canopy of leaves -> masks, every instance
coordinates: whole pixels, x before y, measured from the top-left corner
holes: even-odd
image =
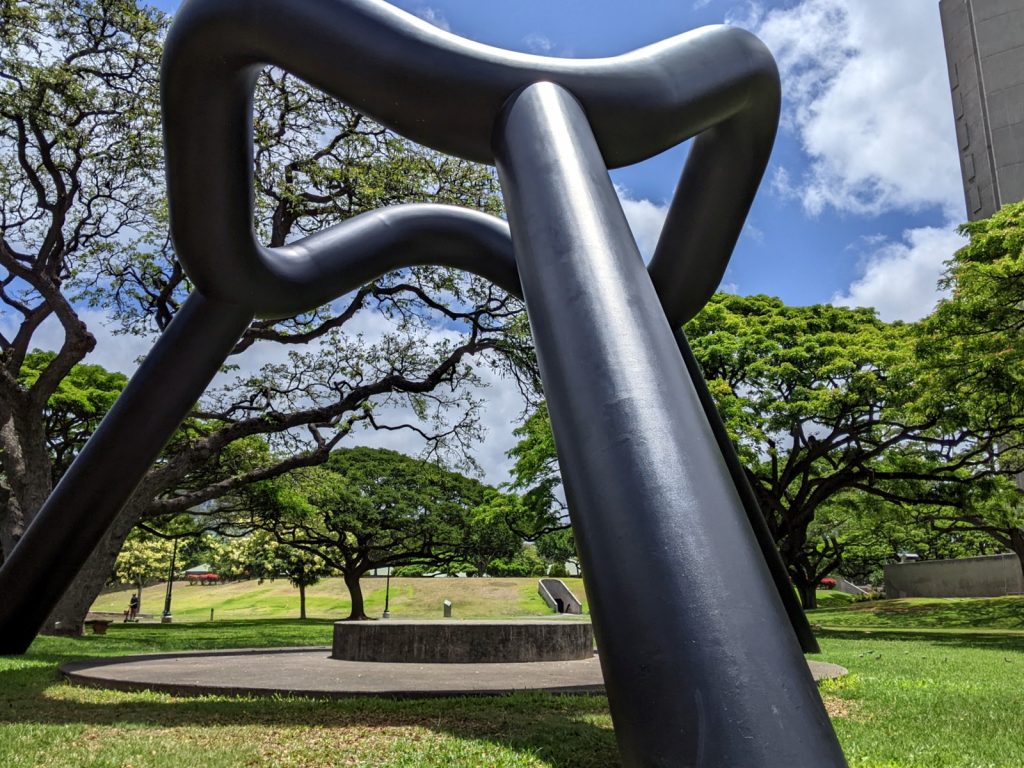
[[[54,482],[65,471],[119,395],[127,382],[127,377],[120,373],[108,371],[99,365],[77,364],[59,383],[49,398],[44,413],[46,439],[53,462]],[[53,361],[56,353],[34,350],[26,356],[18,379],[25,388],[31,389]]]
[[[354,448],[334,451],[325,466],[300,471],[254,490],[251,500],[254,527],[270,530],[281,543],[316,555],[344,574],[358,574],[381,567],[417,564],[440,564],[457,559],[467,551],[469,532],[489,491],[482,483],[432,463],[386,449]]]
[[[960,425],[932,395],[915,355],[915,328],[899,323],[882,323],[871,310],[828,306],[792,307],[765,296],[741,297],[718,294],[686,329],[731,436],[735,440],[764,514],[797,583],[808,589],[840,561],[835,551],[824,557],[824,539],[808,540],[809,529],[817,513],[840,496],[856,491],[879,497],[892,504],[961,505],[973,482],[991,473],[992,435]]]
[[[174,544],[172,540],[151,535],[141,530],[136,530],[128,538],[117,559],[114,570],[114,577],[118,583],[139,584],[152,579],[166,579],[170,568]]]
[[[997,430],[1024,428],[1024,202],[1005,206],[990,218],[966,224],[960,230],[969,237],[969,243],[952,257],[942,283],[952,294],[940,302],[936,310],[922,325],[918,352],[933,377],[933,396],[958,418],[970,420],[982,428]]]

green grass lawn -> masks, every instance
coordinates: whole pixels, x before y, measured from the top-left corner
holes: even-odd
[[[460,618],[502,618],[551,615],[551,611],[539,595],[537,578],[391,578],[389,609],[393,618],[441,618],[443,600],[453,601],[453,616]],[[284,579],[259,583],[255,580],[208,586],[191,586],[184,582],[176,582],[173,588],[172,610],[175,620],[189,622],[208,621],[212,609],[215,620],[230,619],[299,618],[299,592]],[[351,600],[341,578],[331,578],[307,589],[307,617],[343,619],[349,614]],[[367,615],[378,616],[382,614],[385,600],[385,578],[371,577],[361,580]],[[121,613],[127,608],[131,590],[119,590],[101,595],[93,606],[92,611]],[[159,616],[164,606],[165,584],[157,584],[143,590],[142,612]],[[565,583],[587,607],[582,578],[565,578]]]
[[[913,598],[853,603],[840,607],[830,604],[822,604],[818,610],[809,612],[809,618],[815,624],[831,628],[871,628],[948,630],[952,629],[1003,630],[1024,630],[1024,595],[998,598]]]
[[[840,608],[849,605],[855,600],[854,596],[835,590],[817,590],[816,595],[817,603],[819,608]]]
[[[0,765],[6,768],[92,766],[150,768],[193,765],[214,768],[221,766],[548,766],[559,768],[618,765],[618,757],[604,697],[563,697],[523,693],[506,697],[423,701],[260,699],[213,697],[189,699],[160,694],[111,692],[71,687],[57,679],[56,665],[73,658],[182,649],[330,644],[331,620],[274,619],[167,625],[113,625],[107,637],[39,638],[26,656],[0,658]],[[823,697],[851,765],[874,768],[1007,768],[1024,766],[1024,634],[1015,630],[1014,613],[1023,603],[1018,598],[974,601],[892,601],[823,608],[811,620],[832,627],[821,631],[822,658],[848,667],[849,677],[822,685]],[[841,615],[852,621],[886,621],[885,626],[839,626]],[[959,616],[959,627],[942,630],[935,628]]]

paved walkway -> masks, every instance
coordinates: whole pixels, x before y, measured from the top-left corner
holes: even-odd
[[[411,697],[433,697],[504,694],[519,690],[541,690],[556,693],[604,693],[603,679],[597,656],[579,661],[523,663],[433,664],[353,662],[330,659],[331,648],[248,649],[225,651],[193,652],[87,660],[67,663],[59,671],[74,684],[133,691],[153,690],[182,695],[261,695],[286,694],[325,698],[346,698],[356,696]],[[843,676],[847,670],[835,665],[811,661],[809,665],[816,680]]]

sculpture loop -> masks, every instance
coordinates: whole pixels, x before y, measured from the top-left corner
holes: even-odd
[[[185,0],[168,36],[161,78],[172,237],[175,250],[196,288],[0,570],[0,652],[22,652],[149,467],[254,317],[282,317],[309,310],[389,270],[429,262],[474,271],[524,299],[531,323],[620,750],[629,766],[842,766],[845,762],[790,625],[807,648],[815,646],[760,513],[679,326],[701,308],[720,280],[768,161],[780,112],[778,74],[768,50],[749,33],[725,26],[700,29],[615,58],[567,61],[507,52],[460,39],[377,0]],[[252,97],[257,73],[265,64],[284,68],[408,137],[434,148],[497,166],[510,222],[445,206],[401,206],[369,212],[279,249],[260,246],[253,232]],[[639,161],[696,135],[651,264],[645,268],[606,170]]]

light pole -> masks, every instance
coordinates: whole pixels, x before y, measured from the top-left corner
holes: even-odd
[[[386,576],[386,587],[385,604],[382,618],[386,619],[390,618],[389,603],[389,594],[391,570],[391,566],[388,566],[388,570]]]
[[[172,618],[171,607],[173,579],[175,569],[178,540],[176,537],[173,542],[172,556],[165,595],[165,603],[161,623],[172,623]]]

